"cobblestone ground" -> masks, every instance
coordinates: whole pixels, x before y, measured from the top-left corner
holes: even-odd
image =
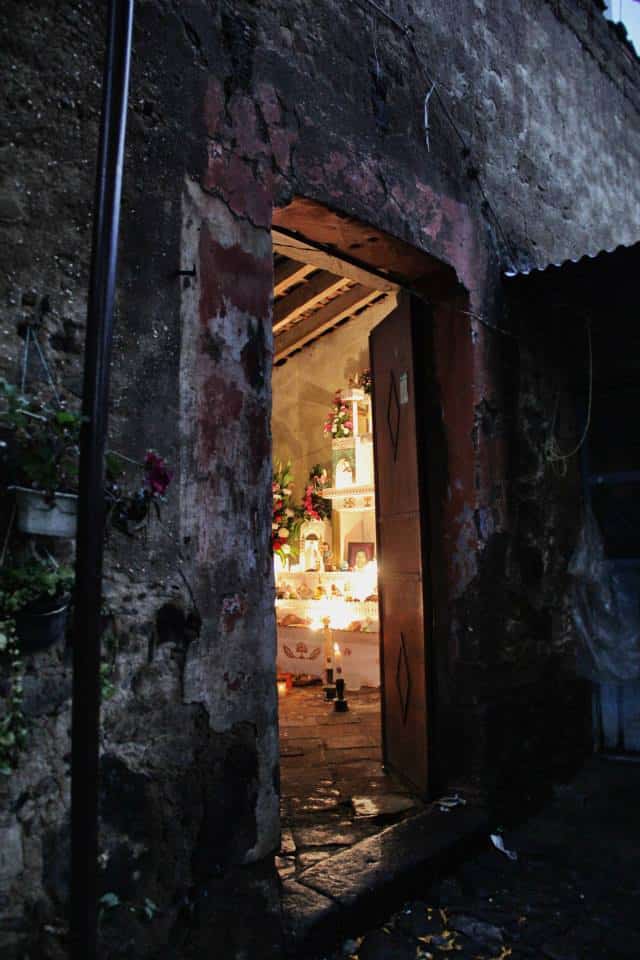
[[[380,693],[374,690],[348,691],[349,711],[336,714],[332,704],[325,701],[322,688],[315,686],[307,688],[295,688],[280,700],[281,806],[282,848],[276,862],[280,877],[284,880],[378,832],[388,825],[414,813],[422,806],[398,781],[383,771],[381,761]]]
[[[518,855],[514,861],[491,845],[444,880],[422,892],[381,924],[342,944],[325,960],[413,960],[446,957],[474,960],[532,958],[539,960],[626,960],[640,957],[640,765],[594,759],[571,785],[557,789],[553,803],[526,824],[503,833],[504,847]]]

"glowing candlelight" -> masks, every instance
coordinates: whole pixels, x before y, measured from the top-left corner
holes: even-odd
[[[339,645],[337,642],[333,644],[333,649],[336,667],[336,673],[338,674],[342,673],[342,659],[341,661],[342,653]]]
[[[277,686],[278,696],[282,696],[286,695],[287,691],[287,684],[286,680],[277,680]]]

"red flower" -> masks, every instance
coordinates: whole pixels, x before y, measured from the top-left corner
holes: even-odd
[[[172,472],[167,469],[164,459],[150,449],[145,456],[146,483],[152,495],[164,496],[173,476]]]
[[[284,542],[277,537],[275,537],[272,542],[272,547],[274,551],[276,551],[280,550]]]

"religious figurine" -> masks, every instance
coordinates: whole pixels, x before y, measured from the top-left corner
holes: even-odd
[[[333,559],[333,555],[329,545],[326,541],[322,541],[320,548],[321,557],[323,569],[327,571],[334,569]]]
[[[308,572],[316,572],[320,569],[321,563],[321,559],[319,545],[319,538],[315,533],[311,533],[306,536],[304,543],[304,570]]]

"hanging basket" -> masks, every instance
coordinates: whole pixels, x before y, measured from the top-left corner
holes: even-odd
[[[26,608],[15,615],[16,630],[21,648],[26,653],[45,649],[57,643],[64,641],[68,614],[68,601],[58,599],[53,609],[43,611],[36,608]]]
[[[56,492],[51,498],[42,492],[23,487],[14,487],[17,507],[16,521],[18,529],[25,534],[46,536],[70,539],[76,536],[77,514],[77,494]]]

